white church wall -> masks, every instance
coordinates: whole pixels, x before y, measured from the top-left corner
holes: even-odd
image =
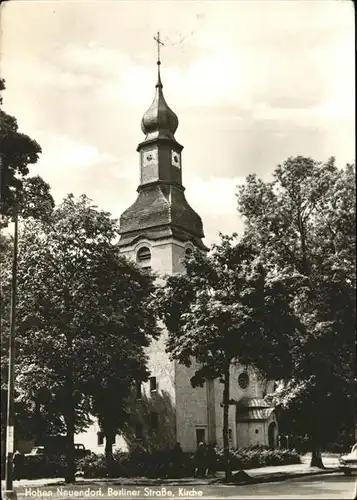
[[[98,433],[100,429],[96,419],[85,431],[75,434],[75,444],[84,444],[85,448],[97,454],[104,454],[105,444],[105,438],[102,444],[98,444]],[[127,451],[128,447],[123,437],[117,434],[115,442],[113,445],[113,451],[120,450]]]
[[[232,404],[229,408],[229,419],[230,445],[233,447],[243,447],[258,443],[263,444],[268,444],[267,437],[264,430],[264,423],[258,425],[258,427],[250,426],[244,423],[236,423],[236,405]],[[267,390],[267,382],[259,377],[252,369],[248,369],[249,383],[247,387],[243,388],[239,386],[238,379],[239,375],[247,369],[239,365],[231,367],[230,374],[230,399],[238,402],[242,397],[253,398],[263,398]],[[215,389],[216,428],[216,441],[219,446],[223,446],[223,407],[221,406],[223,402],[223,384],[216,380],[214,385]],[[269,389],[272,389],[272,383],[268,383]],[[254,432],[258,428],[258,435]]]
[[[179,364],[177,362],[175,367],[176,379],[176,423],[177,441],[180,442],[183,451],[195,451],[197,446],[196,439],[196,430],[200,429],[205,431],[205,439],[207,442],[208,429],[207,406],[207,392],[206,387],[193,388],[189,379],[195,374],[195,364],[189,368]]]
[[[268,441],[266,431],[266,426],[264,421],[253,421],[249,422],[239,422],[237,425],[237,433],[238,447],[245,447],[257,445],[268,445]]]
[[[165,348],[167,337],[167,333],[163,327],[162,333],[158,339],[152,341],[150,345],[146,350],[149,358],[148,361],[148,369],[150,372],[150,376],[156,377],[157,386],[156,390],[161,392],[165,391],[171,396],[173,404],[175,404],[176,395],[175,394],[175,373],[174,362],[171,362],[165,350]],[[147,395],[150,395],[150,382],[143,383]]]
[[[218,392],[218,397],[219,401],[217,401],[216,406],[216,441],[217,445],[223,447],[223,406],[221,406],[223,393],[223,389],[220,388],[223,388],[223,384],[220,384],[217,380],[216,388],[218,384],[222,386],[216,390],[216,395]],[[236,423],[235,421],[236,417],[235,406],[230,404],[229,408],[228,419],[229,439],[231,448],[236,446],[236,429],[235,431]]]
[[[151,262],[150,264],[153,271],[161,275],[171,275],[173,266],[172,259],[172,243],[169,241],[165,241],[163,242],[152,242],[151,246],[152,252]]]
[[[175,242],[172,246],[172,274],[180,273],[184,272],[185,268],[184,265],[185,251],[186,245],[180,242]]]
[[[264,397],[264,391],[266,383],[265,381],[260,379],[257,374],[253,369],[247,369],[241,365],[237,365],[232,367],[231,372],[231,384],[230,388],[231,394],[231,398],[239,401],[242,397],[255,398],[260,398]],[[240,387],[238,380],[239,375],[244,372],[248,373],[249,381],[248,386],[245,388]]]
[[[151,258],[150,263],[148,263],[152,270],[160,276],[169,276],[176,273],[185,271],[184,270],[183,260],[185,256],[185,250],[187,246],[185,243],[179,242],[172,238],[168,238],[164,240],[154,241],[143,239],[133,245],[121,250],[122,255],[123,255],[135,262],[137,261],[136,256],[139,249],[147,245],[151,252]]]

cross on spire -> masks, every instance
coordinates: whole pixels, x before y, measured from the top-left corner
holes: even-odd
[[[160,32],[157,32],[157,35],[153,37],[154,39],[157,43],[157,58],[158,56],[157,64],[159,65],[161,64],[160,55],[160,46],[164,46],[164,43],[161,41],[160,36]]]

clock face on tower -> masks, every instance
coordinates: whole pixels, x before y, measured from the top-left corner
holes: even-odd
[[[178,168],[181,168],[181,161],[180,154],[173,150],[171,152],[171,162],[172,166],[174,166]]]
[[[157,161],[157,150],[155,149],[151,149],[153,150],[148,150],[143,152],[143,166],[152,165]]]
[[[142,151],[141,156],[142,167],[141,168],[141,183],[147,183],[156,181],[158,178],[158,152],[156,148],[151,150]]]

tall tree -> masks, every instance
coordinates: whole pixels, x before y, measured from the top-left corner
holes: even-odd
[[[286,296],[284,283],[274,271],[263,267],[258,253],[249,245],[235,241],[235,237],[222,237],[221,245],[214,245],[210,255],[204,255],[197,251],[192,259],[186,260],[186,273],[169,277],[165,287],[158,292],[159,309],[169,333],[167,349],[173,359],[190,367],[193,358],[197,359],[198,367],[191,381],[193,386],[201,386],[206,380],[219,379],[223,385],[222,397],[223,407],[223,437],[226,479],[230,479],[231,475],[229,455],[228,420],[228,413],[230,401],[230,370],[235,363],[254,366],[269,375],[273,364],[275,373],[279,372],[280,366],[291,363],[291,350],[299,325],[288,305],[289,300]],[[271,363],[266,363],[268,357]]]
[[[355,359],[355,287],[356,283],[355,264],[355,167],[348,164],[343,170],[337,167],[333,157],[325,163],[319,163],[310,158],[299,156],[288,159],[276,168],[272,182],[265,182],[253,175],[247,177],[246,182],[238,191],[238,209],[244,220],[245,226],[244,239],[257,248],[265,265],[274,266],[281,273],[300,278],[294,280],[295,294],[292,306],[296,315],[304,326],[306,333],[295,346],[294,362],[285,366],[285,376],[296,382],[296,389],[304,387],[305,399],[310,395],[309,433],[312,450],[312,465],[322,467],[321,450],[327,435],[337,430],[325,425],[324,413],[326,408],[335,408],[339,417],[335,423],[335,428],[342,424],[347,415],[353,415]],[[292,391],[289,383],[290,392],[301,396],[301,390]],[[288,402],[282,398],[282,406]]]
[[[111,467],[113,463],[113,446],[117,434],[123,434],[131,419],[130,399],[133,391],[134,382],[141,381],[146,381],[149,375],[146,365],[147,360],[141,345],[135,345],[130,338],[120,337],[120,350],[108,358],[108,366],[101,369],[106,372],[100,379],[96,378],[92,381],[88,389],[91,394],[92,408],[92,414],[97,417],[99,425],[105,437],[105,455],[107,463],[108,471],[111,474]]]
[[[20,236],[18,295],[19,321],[17,335],[18,357],[35,369],[18,375],[26,377],[27,385],[36,393],[45,386],[51,392],[42,403],[49,411],[54,408],[64,424],[67,437],[67,482],[74,482],[74,437],[75,431],[90,411],[92,398],[98,395],[98,380],[102,389],[113,380],[117,382],[142,373],[145,368],[145,360],[140,351],[157,334],[155,315],[149,304],[154,289],[153,278],[150,274],[141,272],[134,263],[128,262],[121,256],[114,242],[118,235],[117,222],[107,213],[99,210],[84,196],[77,200],[70,194],[52,213],[46,220],[29,219],[25,224]],[[137,367],[125,372],[128,366],[123,359],[123,350],[129,359],[137,359]],[[46,375],[46,381],[37,377],[39,368]],[[117,397],[122,395],[119,390]]]
[[[13,215],[15,207],[21,197],[24,179],[28,177],[29,171],[28,165],[36,163],[41,152],[41,147],[37,142],[25,134],[19,132],[16,118],[8,114],[0,108],[0,213],[4,218]],[[5,88],[5,81],[0,78],[0,106],[3,101],[1,93]]]
[[[10,311],[10,300],[11,292],[13,248],[14,242],[11,236],[5,233],[0,235],[0,322],[1,344],[1,384],[3,395],[7,394],[8,368],[8,342]],[[23,178],[21,185],[17,192],[16,203],[16,215],[19,225],[25,219],[35,219],[46,221],[50,216],[54,206],[54,201],[50,192],[50,186],[39,176]],[[18,439],[36,435],[36,429],[42,424],[46,427],[51,427],[55,419],[43,418],[40,411],[34,412],[30,403],[24,399],[25,393],[17,392],[14,405],[16,434]],[[13,206],[0,221],[0,227],[5,226],[15,215]],[[1,407],[2,424],[6,422],[6,409],[7,397]],[[15,361],[19,363],[20,359]],[[3,440],[5,438],[2,432]],[[58,428],[57,424],[53,425]]]

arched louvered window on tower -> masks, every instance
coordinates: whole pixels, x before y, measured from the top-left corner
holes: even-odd
[[[192,256],[193,252],[192,248],[191,247],[187,247],[185,250],[185,256],[186,258],[190,258]]]
[[[149,248],[145,246],[138,249],[136,256],[136,260],[139,265],[143,268],[150,268],[151,256],[151,252]]]

